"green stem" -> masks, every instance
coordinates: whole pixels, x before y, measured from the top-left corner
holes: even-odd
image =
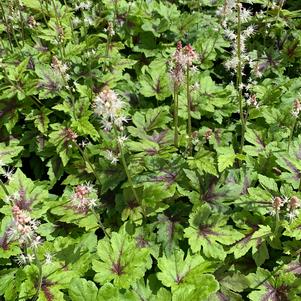
[[[275,224],[274,233],[275,237],[277,236],[279,228],[279,212],[280,211],[276,210],[275,219]]]
[[[106,230],[102,222],[101,223],[100,215],[96,213],[94,209],[92,207],[91,210],[92,212],[96,218],[100,228],[101,228],[105,235],[106,236],[109,238],[111,237],[109,233]]]
[[[176,82],[174,85],[174,143],[175,147],[178,147],[178,88]]]
[[[90,167],[100,187],[102,186],[101,181],[93,165],[90,161],[88,157],[86,155],[82,150],[79,145],[75,142],[74,143],[78,149],[84,160],[87,164],[89,164]]]
[[[122,146],[118,140],[117,142],[118,148],[119,154],[120,152],[120,158],[129,183],[134,196],[137,203],[140,204],[141,204],[140,200],[136,191],[134,187],[134,186],[131,175],[128,168],[125,158]],[[117,141],[118,134],[117,130],[115,125],[113,125],[115,136],[115,137]]]
[[[237,76],[236,85],[238,93],[239,106],[241,125],[241,136],[240,153],[244,152],[243,151],[244,144],[245,128],[246,124],[245,123],[245,119],[243,113],[243,104],[242,89],[241,84],[242,86],[242,72],[241,51],[241,5],[240,0],[237,0],[238,21],[237,24],[237,56],[238,60],[237,71]]]
[[[39,0],[40,6],[44,21],[46,25],[47,27],[48,25],[47,18],[46,17],[42,3],[42,0]]]
[[[262,285],[272,277],[286,264],[284,263],[282,263],[282,264],[278,266],[275,270],[271,272],[272,273],[256,285],[253,289],[254,290],[258,289],[261,285]]]
[[[14,52],[14,49],[12,43],[12,39],[10,33],[9,25],[7,20],[6,18],[6,14],[4,8],[2,4],[2,1],[0,1],[0,6],[2,14],[2,17],[6,27],[6,31],[8,38],[9,44],[12,52]]]
[[[278,11],[277,12],[277,16],[276,21],[277,23],[280,15],[280,13],[281,11],[285,0],[281,0],[279,4]]]
[[[24,47],[25,41],[25,25],[24,25],[25,23],[22,12],[21,7],[19,0],[16,1],[17,4],[20,16],[20,20],[22,40],[22,47]]]
[[[191,157],[192,153],[192,135],[191,116],[191,101],[190,88],[189,83],[190,85],[189,65],[188,63],[186,67],[187,68],[186,73],[186,83],[187,101],[187,109],[188,119],[187,126],[188,144],[188,153]]]
[[[130,185],[135,198],[139,205],[140,203],[141,205],[140,200],[134,187],[131,175],[130,174],[127,164],[125,159],[124,154],[122,147],[118,141],[118,146],[120,153],[122,163],[126,174]]]
[[[72,20],[69,16],[69,25],[71,29],[71,33],[73,42],[76,43],[75,38],[73,25]],[[66,8],[67,11],[68,6],[66,2],[66,0],[64,0],[64,4]]]
[[[38,299],[42,284],[43,277],[42,272],[42,265],[40,261],[37,256],[37,253],[35,249],[33,249],[34,254],[35,258],[35,263],[38,268],[39,272],[38,278],[37,289],[36,293],[32,300],[35,301]]]
[[[55,13],[56,22],[58,27],[62,30],[63,30],[63,27],[61,21],[60,21],[58,12],[56,6],[54,2],[54,0],[51,0],[52,5]],[[58,41],[61,57],[64,58],[65,56],[65,50],[62,44],[60,36],[58,36]]]
[[[288,146],[288,151],[289,151],[291,143],[293,136],[297,123],[298,118],[299,117],[295,118],[295,120],[291,129],[291,132],[289,137]]]

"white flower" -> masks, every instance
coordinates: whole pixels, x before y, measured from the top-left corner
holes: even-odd
[[[90,209],[91,207],[91,209],[97,206],[97,199],[93,198],[89,199],[89,204],[88,205]]]
[[[252,15],[250,10],[243,8],[241,8],[241,18],[242,22],[246,22],[250,19],[251,15]]]
[[[124,143],[128,138],[127,136],[123,135],[124,136],[119,136],[117,139],[118,143],[122,146]]]
[[[32,263],[35,259],[35,255],[33,254],[28,254],[27,257],[28,263]]]
[[[77,211],[81,213],[87,213],[88,210],[95,206],[96,206],[97,199],[93,198],[90,194],[96,194],[96,190],[92,184],[88,182],[88,183],[76,186],[72,195],[71,196],[71,203],[73,208]]]
[[[247,38],[248,37],[252,36],[255,32],[255,27],[254,25],[250,25],[250,27],[249,25],[245,31],[244,30],[244,34]]]
[[[233,56],[232,58],[225,62],[225,66],[228,70],[232,69],[236,69],[239,61],[237,56]]]
[[[3,174],[3,177],[7,179],[7,181],[10,181],[14,173],[15,169],[13,168],[8,167]]]
[[[93,25],[93,18],[92,20],[91,16],[85,16],[84,19],[84,23],[89,26],[89,25]]]
[[[27,258],[23,253],[21,254],[18,256],[17,255],[16,261],[19,266],[25,265],[27,262]]]
[[[119,116],[121,111],[124,107],[124,102],[120,100],[120,99],[116,93],[112,90],[108,88],[104,88],[97,96],[94,101],[94,108],[95,114],[101,116],[105,119],[109,118],[113,121],[115,119]]]
[[[114,165],[119,161],[118,159],[111,150],[107,150],[106,154],[106,158],[110,161],[112,162],[110,163]]]
[[[235,35],[234,31],[231,30],[227,28],[227,29],[224,30],[225,36],[229,39],[233,41],[237,40],[236,39],[236,33]]]
[[[45,255],[45,264],[51,264],[52,262],[52,255],[49,253],[45,253],[44,257]]]
[[[32,240],[31,245],[32,247],[36,249],[42,242],[41,237],[39,236],[37,236]]]
[[[75,27],[79,25],[81,23],[81,19],[78,17],[74,17],[72,21],[72,23]]]

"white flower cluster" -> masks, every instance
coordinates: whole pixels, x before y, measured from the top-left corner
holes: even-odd
[[[300,209],[301,205],[299,198],[296,196],[292,196],[291,198],[285,197],[281,197],[277,196],[272,198],[272,208],[270,212],[271,215],[275,215],[280,213],[281,209],[282,208],[286,205],[286,215],[290,222],[298,216],[300,212],[299,207]]]
[[[297,118],[299,116],[301,109],[301,105],[299,99],[295,99],[293,104],[293,108],[291,112],[293,116]]]
[[[101,122],[104,130],[108,131],[112,130],[114,126],[121,130],[123,129],[123,124],[128,121],[126,117],[127,116],[123,115],[123,111],[125,104],[115,92],[106,86],[96,97],[94,101],[94,113],[102,118]]]
[[[86,213],[97,205],[96,190],[92,184],[88,183],[86,184],[77,185],[74,190],[71,196],[71,207],[75,210],[80,213]]]
[[[23,254],[23,253],[18,256],[17,255],[16,261],[19,266],[20,266],[32,263],[35,259],[35,255],[34,254],[30,254],[24,255],[26,254]]]
[[[71,78],[67,72],[69,68],[67,64],[66,63],[62,63],[56,56],[53,56],[52,59],[51,67],[56,71],[67,81]]]
[[[191,71],[195,71],[195,67],[191,65],[197,58],[198,60],[198,56],[197,54],[190,44],[186,45],[183,49],[182,44],[180,41],[177,44],[177,48],[175,52],[172,57],[172,66],[170,70],[170,75],[172,80],[177,87],[183,82],[184,78],[184,73],[187,68],[189,68],[193,70]]]
[[[0,172],[1,176],[5,178],[8,181],[10,181],[14,173],[15,169],[11,167],[10,167],[6,164],[5,164],[3,160],[0,159]]]
[[[240,17],[240,22],[243,24],[250,21],[252,15],[251,11],[245,8],[240,4],[236,4],[236,1],[232,0],[226,0],[223,6],[219,9],[218,9],[217,13],[222,19],[222,26],[224,30],[225,37],[232,42],[232,55],[230,59],[225,63],[225,67],[229,70],[232,69],[236,70],[240,59],[242,67],[243,66],[251,61],[251,60],[247,53],[246,46],[246,40],[252,36],[255,32],[255,28],[254,25],[249,25],[246,29],[241,31],[240,38],[240,44],[238,41],[237,32],[232,30],[233,24],[235,28],[238,21],[238,14]],[[240,57],[239,59],[238,52],[238,46],[240,53]]]
[[[13,220],[8,230],[8,241],[18,241],[21,246],[31,247],[36,248],[41,242],[41,237],[36,234],[36,231],[39,225],[38,221],[31,218],[28,211],[20,208],[20,206],[18,203],[14,203],[12,210]]]
[[[80,3],[75,5],[75,9],[76,11],[79,10],[90,10],[91,6],[92,8],[92,2],[90,1],[86,1],[88,2],[80,2]]]

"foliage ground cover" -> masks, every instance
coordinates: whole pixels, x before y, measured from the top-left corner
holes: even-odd
[[[148,0],[127,1],[123,0],[5,0],[0,2],[0,293],[1,300],[78,301],[240,301],[287,301],[301,300],[301,210],[301,129],[299,119],[301,108],[301,2],[292,0],[176,0],[172,1]]]

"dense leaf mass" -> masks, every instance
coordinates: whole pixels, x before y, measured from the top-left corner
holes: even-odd
[[[0,299],[7,301],[235,301],[301,301],[301,162],[301,129],[300,124],[301,102],[301,2],[293,0],[136,0],[1,0],[0,5]]]

